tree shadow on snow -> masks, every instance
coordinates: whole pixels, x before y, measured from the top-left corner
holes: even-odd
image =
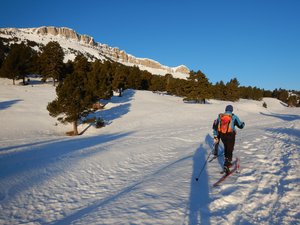
[[[117,106],[114,106],[108,109],[103,108],[105,109],[98,110],[88,115],[87,118],[99,118],[103,119],[106,125],[111,124],[114,120],[119,118],[126,114],[130,111],[130,108],[131,104],[129,103],[132,99],[135,93],[135,91],[131,89],[130,89],[123,91],[123,96],[121,97],[114,96],[109,100],[101,100],[101,103],[105,105],[109,103],[111,103]],[[80,135],[84,134],[91,126],[96,126],[95,122],[88,124],[80,133]]]
[[[164,172],[164,171],[177,166],[177,164],[182,162],[186,160],[190,160],[191,156],[192,155],[187,156],[179,159],[175,161],[170,163],[148,175],[144,176],[144,178],[139,180],[132,184],[124,188],[123,188],[116,193],[103,199],[97,199],[92,203],[87,205],[87,206],[80,209],[71,214],[70,214],[59,220],[49,223],[52,225],[60,225],[71,224],[75,221],[96,210],[98,210],[102,207],[104,207],[111,202],[134,190],[137,186],[148,180],[149,177],[152,177],[159,174]]]
[[[47,140],[39,141],[31,143],[28,143],[16,145],[9,146],[1,148],[0,149],[0,153],[6,151],[6,153],[9,153],[9,151],[14,151],[21,148],[34,148],[32,147],[36,146],[49,143],[53,142],[57,142],[63,139],[56,139],[54,140]]]
[[[131,104],[129,103],[132,99],[135,93],[135,91],[130,89],[125,91],[124,92],[122,97],[113,96],[111,100],[102,102],[105,104],[110,103],[115,104],[117,105],[109,109],[103,110],[99,110],[93,114],[98,118],[101,118],[109,123],[113,123],[111,122],[116,119],[121,117],[129,112]]]
[[[285,114],[276,114],[274,113],[268,114],[260,112],[261,115],[272,117],[278,118],[284,121],[289,121],[300,120],[300,116],[299,115]]]
[[[211,136],[207,135],[205,139],[205,144],[201,144],[196,151],[193,158],[193,171],[191,181],[191,186],[189,202],[189,225],[205,224],[210,225],[210,215],[209,204],[211,201],[209,194],[209,186],[207,168],[207,164],[204,168],[200,176],[199,174],[204,165],[208,155],[212,149],[207,150],[207,145],[212,147],[213,140]],[[195,180],[199,177],[198,181]]]
[[[31,186],[39,183],[53,175],[63,173],[63,168],[55,170],[52,165],[58,161],[63,160],[69,157],[71,158],[73,163],[76,162],[76,157],[80,160],[98,153],[107,149],[100,144],[116,141],[115,140],[128,136],[132,133],[128,132],[126,133],[120,133],[81,138],[68,138],[61,140],[57,140],[49,143],[45,142],[41,142],[37,145],[33,143],[31,147],[28,143],[28,147],[31,149],[17,152],[13,152],[0,158],[0,180],[8,180],[13,177],[26,173],[26,176],[18,179],[9,189],[9,197],[13,197],[20,190],[25,190]],[[0,186],[0,197],[6,191]],[[49,173],[49,175],[45,174],[45,171],[54,169],[54,172]],[[16,151],[19,147],[21,146],[16,146]],[[31,171],[36,171],[36,173],[31,173]]]
[[[13,105],[18,103],[19,102],[24,100],[18,99],[14,99],[16,100],[12,100],[0,102],[0,110],[4,110],[8,108],[13,106]]]

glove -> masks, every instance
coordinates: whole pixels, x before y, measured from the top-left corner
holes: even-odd
[[[243,121],[242,123],[242,128],[246,127],[245,126],[245,123]]]
[[[219,139],[216,137],[214,137],[214,144],[215,144],[219,143]]]

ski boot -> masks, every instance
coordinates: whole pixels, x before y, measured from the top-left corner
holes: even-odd
[[[224,166],[223,170],[223,174],[224,172],[227,176],[230,172],[230,170],[228,166]]]

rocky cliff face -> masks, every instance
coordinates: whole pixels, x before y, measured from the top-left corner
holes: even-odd
[[[94,40],[92,37],[85,35],[81,35],[77,34],[74,30],[68,28],[60,27],[62,28],[52,27],[41,27],[33,29],[37,34],[46,35],[50,34],[55,36],[59,35],[64,37],[68,39],[73,39],[77,41],[82,42],[89,45],[94,46],[95,44]]]
[[[158,70],[162,75],[168,73],[173,74],[178,73],[181,78],[187,77],[190,71],[187,67],[183,65],[176,67],[170,67],[163,65],[156,61],[151,59],[143,58],[138,58],[127,53],[123,50],[116,48],[111,47],[105,44],[98,43],[94,41],[94,38],[87,35],[81,35],[69,28],[61,27],[50,27],[43,26],[45,27],[17,29],[19,28],[0,28],[0,34],[10,35],[12,37],[18,37],[23,40],[24,39],[32,40],[37,41],[37,40],[42,42],[43,37],[55,37],[54,41],[55,40],[59,42],[64,49],[70,49],[69,45],[63,46],[65,42],[61,42],[60,40],[63,39],[67,41],[70,40],[84,46],[87,54],[91,54],[91,51],[93,51],[94,57],[100,59],[107,58],[107,57],[115,61],[128,65],[135,65],[143,69],[149,70],[149,72],[153,72],[154,69],[156,73]],[[76,49],[74,50],[80,51],[84,51],[81,47],[80,50]],[[54,38],[49,38],[52,40]]]
[[[101,47],[103,52],[111,58],[117,61],[136,65],[140,65],[142,66],[166,71],[166,73],[181,73],[187,75],[188,75],[190,71],[186,66],[182,65],[181,65],[177,67],[170,67],[162,65],[158,62],[151,59],[143,58],[137,58],[133,56],[128,54],[124,51],[117,48],[113,48],[106,45],[102,45]]]

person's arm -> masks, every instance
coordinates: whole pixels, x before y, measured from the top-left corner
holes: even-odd
[[[241,121],[240,120],[238,116],[234,115],[235,116],[234,125],[241,129],[243,129],[245,125],[245,123]]]
[[[218,138],[218,131],[219,117],[215,120],[214,120],[212,128],[213,130],[213,134],[214,138]]]

